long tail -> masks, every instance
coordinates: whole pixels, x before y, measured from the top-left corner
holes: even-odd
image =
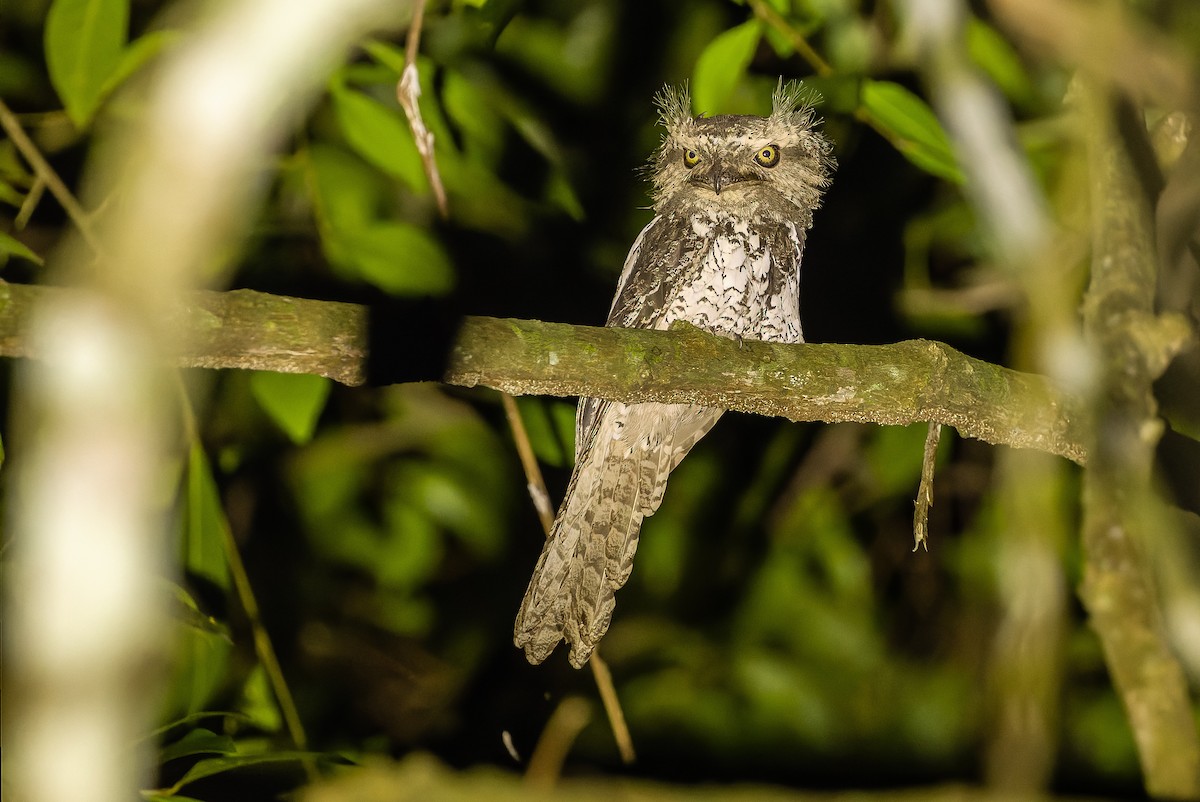
[[[615,602],[615,592],[629,579],[643,519],[655,513],[661,503],[668,476],[698,440],[711,428],[723,411],[688,405],[606,403],[599,409],[597,419],[587,429],[588,441],[580,446],[571,481],[524,598],[514,626],[514,643],[524,650],[530,663],[541,663],[563,639],[570,645],[570,663],[580,669],[609,627]]]

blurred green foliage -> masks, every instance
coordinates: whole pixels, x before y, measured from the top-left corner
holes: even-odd
[[[72,122],[79,128],[87,126],[116,78],[127,38],[129,3],[125,0],[72,0],[52,3],[45,21],[45,42],[46,64],[52,82]]]
[[[437,164],[449,195],[450,220],[438,221],[424,168],[394,90],[405,59],[401,32],[365,42],[329,77],[327,91],[281,152],[235,284],[326,298],[424,298],[457,293],[464,310],[595,324],[602,319],[626,248],[647,219],[645,189],[633,172],[655,145],[653,92],[689,79],[696,112],[764,112],[778,77],[803,77],[817,91],[841,168],[809,240],[802,306],[809,338],[866,342],[937,335],[980,357],[1003,361],[1017,301],[1010,277],[991,264],[960,186],[963,172],[902,51],[894,8],[851,0],[770,0],[781,27],[728,0],[674,2],[466,0],[431,5],[419,59],[422,116],[436,139]],[[511,621],[542,539],[495,395],[419,385],[349,389],[312,377],[228,373],[197,398],[201,423],[178,488],[181,583],[163,589],[179,623],[160,732],[161,787],[146,799],[220,799],[260,769],[275,792],[303,783],[302,754],[289,745],[273,677],[254,641],[269,631],[315,754],[355,757],[429,748],[454,764],[509,763],[500,740],[507,731],[527,756],[556,699],[590,691],[588,675],[571,673],[558,654],[543,668],[527,667],[509,643]],[[661,513],[646,522],[637,566],[603,645],[647,775],[853,785],[979,778],[979,750],[989,728],[988,645],[999,615],[993,564],[1008,526],[993,487],[991,450],[955,440],[941,451],[931,553],[908,553],[925,428],[794,426],[730,415],[677,471]],[[139,92],[113,93],[188,38],[186,16],[157,0],[9,0],[0,56],[0,91],[71,186],[104,127],[141,112]],[[1073,609],[1062,676],[1060,783],[1069,789],[1136,788],[1137,759],[1093,637]],[[964,32],[969,56],[1009,104],[1049,191],[1068,146],[1056,124],[1064,70],[1028,59],[986,17],[971,15]],[[560,400],[521,398],[519,406],[554,494],[561,493],[573,454],[573,405]],[[9,280],[31,280],[69,224],[46,202],[0,235]],[[9,141],[0,142],[0,203],[15,214],[38,188]],[[616,766],[610,733],[601,719],[586,730],[570,765]],[[229,547],[237,542],[263,613],[256,621],[230,578]],[[1187,2],[1158,4],[1183,21],[1174,38],[1195,47],[1200,20]],[[826,57],[822,76],[796,53],[797,36]]]

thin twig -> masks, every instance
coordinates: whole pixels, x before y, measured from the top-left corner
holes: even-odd
[[[307,737],[293,697],[285,679],[270,636],[263,623],[259,606],[230,526],[227,520],[223,520],[221,527],[224,550],[239,603],[251,628],[256,655],[262,665],[273,692],[279,704],[286,728],[294,746],[301,751],[307,751]],[[195,413],[180,374],[176,372],[174,376],[178,397],[183,434],[190,448],[201,448]],[[321,778],[314,761],[306,757],[302,762],[310,782],[315,782]]]
[[[774,28],[783,35],[796,50],[802,58],[810,64],[820,77],[828,77],[834,73],[834,68],[816,52],[801,33],[792,26],[783,16],[764,0],[748,0],[748,4],[757,18]]]
[[[434,136],[426,127],[422,118],[418,102],[421,93],[418,72],[415,62],[419,49],[426,0],[417,0],[406,40],[405,67],[397,86],[397,98],[406,115],[428,179],[434,194],[439,214],[443,220],[448,218],[448,203],[443,183],[434,157]]]
[[[611,674],[606,662],[600,656],[598,650],[594,650],[589,660],[607,716],[609,720],[623,763],[629,766],[636,761],[636,754],[619,699],[616,694]]]
[[[566,697],[551,715],[532,753],[524,779],[528,785],[548,790],[556,783],[570,748],[591,717],[590,704],[580,697]]]
[[[913,526],[914,534],[914,552],[923,546],[928,552],[928,523],[929,511],[933,504],[933,483],[937,453],[941,432],[941,425],[930,421],[925,442],[921,473],[915,506]]]
[[[52,193],[75,224],[81,235],[94,254],[100,254],[100,247],[92,231],[89,216],[80,205],[70,190],[47,161],[26,133],[9,107],[0,98],[0,125],[4,130],[38,177]]]
[[[550,536],[554,518],[545,484],[515,400],[510,394],[502,392],[501,397],[526,476],[528,489],[543,526],[546,537]],[[597,650],[593,652],[589,663],[615,739],[623,761],[627,764],[632,763],[636,757],[630,733],[607,665],[602,661]]]
[[[279,704],[289,736],[298,750],[306,751],[308,747],[306,734],[293,697],[285,679],[270,637],[262,621],[260,609],[230,526],[226,525],[221,527],[227,559],[239,602],[243,609],[251,626],[256,655],[263,667],[274,694]],[[309,780],[315,782],[321,778],[311,757],[302,761]]]
[[[35,177],[14,219],[14,229],[19,231],[24,229],[44,194],[47,185],[45,180],[40,175]]]
[[[501,398],[522,466],[527,478],[527,489],[542,524],[545,535],[549,537],[553,526],[554,513],[536,457],[534,453],[518,407],[513,396],[505,392],[500,392]]]

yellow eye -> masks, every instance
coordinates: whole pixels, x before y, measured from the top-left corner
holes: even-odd
[[[687,149],[684,153],[683,161],[686,168],[690,169],[696,166],[700,162],[700,157],[697,151],[693,149]]]
[[[779,162],[780,158],[780,152],[778,146],[774,145],[767,145],[759,150],[755,155],[754,159],[759,165],[769,168],[776,166]]]

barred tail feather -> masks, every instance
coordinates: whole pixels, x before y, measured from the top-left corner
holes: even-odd
[[[514,629],[514,643],[525,651],[530,663],[541,663],[562,639],[571,647],[569,660],[577,668],[582,667],[610,625],[616,592],[630,577],[643,519],[653,514],[661,503],[669,473],[718,418],[722,411],[686,405],[604,403],[599,409],[592,407],[596,416],[580,444],[575,471],[524,598]]]

